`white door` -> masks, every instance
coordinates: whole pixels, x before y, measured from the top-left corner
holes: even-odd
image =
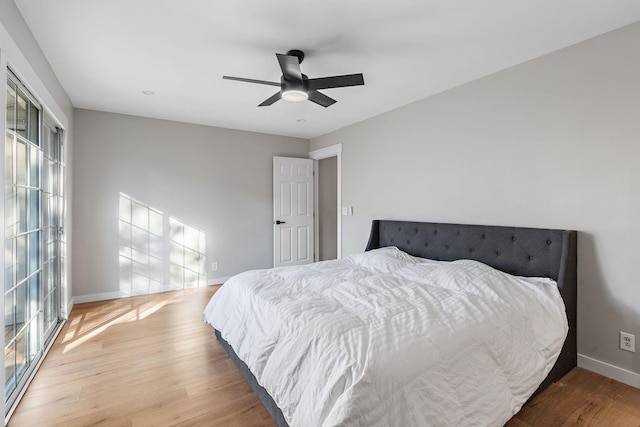
[[[314,261],[314,227],[313,160],[307,159],[280,157],[274,157],[273,180],[274,226],[274,267],[306,264]]]

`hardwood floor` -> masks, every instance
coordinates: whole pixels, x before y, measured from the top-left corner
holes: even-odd
[[[271,426],[275,425],[215,338],[213,329],[203,321],[203,309],[216,286],[123,299],[75,305],[71,315],[11,419],[8,426],[178,426],[182,425],[231,426]]]
[[[600,426],[605,427],[640,427],[640,390],[580,368],[575,368],[558,382],[551,385],[525,406],[507,423],[506,427]]]
[[[217,287],[189,290],[77,305],[11,419],[8,426],[232,426],[276,426],[217,341],[211,327],[203,322],[202,312],[206,303]],[[553,385],[526,406],[506,425],[510,427],[555,426],[640,426],[640,390],[630,387],[578,368]]]

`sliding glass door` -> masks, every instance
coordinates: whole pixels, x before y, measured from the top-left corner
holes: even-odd
[[[43,122],[42,152],[43,156],[42,175],[42,233],[43,237],[42,258],[42,302],[41,306],[43,318],[43,337],[45,344],[51,339],[61,319],[60,313],[61,303],[60,299],[64,268],[64,231],[63,227],[64,209],[66,202],[64,195],[63,179],[64,175],[64,147],[61,140],[62,132],[45,114]]]
[[[63,171],[64,165],[60,131],[44,114],[40,105],[12,74],[8,72],[6,107],[5,152],[5,284],[4,288],[5,306],[5,413],[15,401],[43,354],[46,346],[60,323],[60,288],[63,266],[61,254],[62,224],[64,210]]]

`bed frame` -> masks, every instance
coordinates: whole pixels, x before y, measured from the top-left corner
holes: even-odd
[[[392,245],[412,255],[436,260],[449,261],[460,259],[470,259],[479,261],[510,274],[531,277],[550,277],[556,281],[565,304],[569,327],[569,332],[557,361],[551,371],[534,394],[534,396],[553,382],[557,381],[577,365],[576,331],[577,275],[577,232],[563,230],[416,222],[384,220],[373,220],[367,251]],[[266,390],[260,385],[246,365],[216,330],[216,336],[279,427],[288,427],[282,413]]]

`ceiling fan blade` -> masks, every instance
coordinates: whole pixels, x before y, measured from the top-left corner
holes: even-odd
[[[308,100],[324,107],[328,107],[332,105],[337,102],[337,101],[319,92],[314,90],[312,92],[311,89],[308,93],[309,97]]]
[[[223,75],[223,79],[239,81],[253,83],[268,85],[273,86],[281,86],[281,84],[279,83],[272,82],[260,80],[243,78],[238,77],[224,76]]]
[[[310,79],[308,80],[309,90],[323,89],[345,87],[351,86],[364,85],[363,74],[357,74],[345,75]]]
[[[281,99],[281,93],[279,92],[277,92],[269,98],[257,106],[269,106]]]
[[[276,54],[281,69],[285,80],[294,81],[302,81],[302,74],[300,69],[300,65],[298,57],[290,55]]]

